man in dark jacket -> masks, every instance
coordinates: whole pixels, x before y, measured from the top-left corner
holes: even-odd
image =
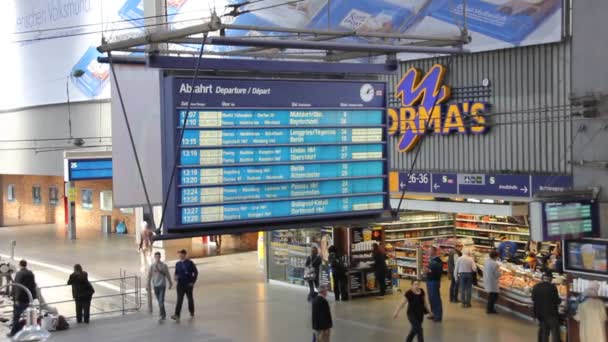
[[[551,281],[553,276],[549,273],[548,273],[543,276],[542,281],[534,286],[532,290],[532,295],[534,314],[535,318],[537,318],[539,323],[538,340],[540,342],[549,342],[549,336],[551,336],[553,342],[560,342],[559,306],[561,302],[557,288]]]
[[[427,277],[427,289],[429,301],[431,306],[432,316],[428,318],[436,322],[441,322],[443,313],[442,308],[442,303],[440,291],[440,283],[443,270],[443,262],[440,257],[438,247],[432,246],[430,250],[429,263]]]
[[[176,263],[175,270],[175,280],[177,284],[177,301],[175,309],[175,313],[172,317],[173,320],[179,321],[184,297],[186,294],[188,301],[188,307],[191,317],[194,317],[193,287],[197,280],[198,275],[198,271],[195,264],[187,257],[187,250],[181,250],[178,252],[180,261]]]
[[[14,304],[13,307],[13,320],[11,332],[7,336],[12,337],[21,330],[21,326],[19,322],[22,314],[28,308],[30,301],[28,294],[24,289],[14,286],[12,291]],[[14,282],[24,286],[30,291],[33,300],[37,298],[37,288],[34,273],[27,269],[27,261],[22,259],[19,263],[20,269],[16,274]]]
[[[312,326],[316,340],[316,342],[330,342],[331,329],[333,326],[331,311],[328,303],[326,299],[328,288],[325,284],[319,287],[319,295],[313,299],[312,306]]]
[[[458,301],[458,297],[459,283],[457,279],[455,279],[454,272],[456,262],[459,257],[462,256],[462,251],[463,245],[461,242],[457,242],[453,250],[450,251],[448,258],[448,277],[450,280],[450,289],[449,287],[450,302],[457,303]]]

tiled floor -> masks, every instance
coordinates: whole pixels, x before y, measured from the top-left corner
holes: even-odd
[[[153,316],[144,312],[123,317],[93,320],[90,326],[76,326],[68,331],[54,334],[53,341],[145,341],[240,341],[264,342],[311,341],[310,309],[306,300],[306,289],[265,284],[258,268],[255,252],[199,260],[200,279],[195,290],[197,316],[193,319],[188,318],[177,324],[170,321],[159,324]],[[472,309],[462,309],[456,304],[444,303],[444,319],[443,323],[424,322],[426,341],[467,342],[515,342],[536,340],[536,331],[533,323],[520,320],[506,313],[489,317],[485,314],[481,303],[475,303]],[[138,267],[133,261],[132,242],[113,238],[108,240],[98,239],[65,242],[60,235],[41,234],[42,245],[34,242],[37,238],[35,233],[28,237],[31,241],[19,242],[18,255],[61,265],[70,265],[74,256],[96,266],[89,267],[91,274],[110,272],[119,268]],[[355,342],[380,341],[403,341],[409,327],[404,314],[397,321],[391,320],[392,313],[400,298],[400,294],[395,294],[381,301],[370,298],[359,299],[346,303],[331,303],[335,322],[333,341]],[[167,298],[169,311],[173,310],[174,294],[171,290]],[[0,245],[7,239],[5,233],[0,229]],[[4,247],[0,246],[0,253],[5,253]],[[93,255],[84,255],[91,250]]]

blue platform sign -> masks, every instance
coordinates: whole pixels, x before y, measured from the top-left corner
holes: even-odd
[[[399,173],[399,188],[401,192],[405,189],[409,192],[431,192],[431,173],[414,173],[410,174],[406,173]]]
[[[389,208],[388,191],[386,84],[381,82],[245,79],[200,79],[192,86],[192,79],[168,77],[165,81],[164,93],[165,105],[163,169],[166,190],[173,162],[178,159],[178,173],[170,191],[167,206],[167,229],[178,232],[250,227],[264,228],[274,225],[368,216],[375,219]],[[192,101],[188,112],[188,102],[191,97]]]
[[[539,175],[517,174],[483,174],[427,173],[421,172],[410,175],[406,173],[399,173],[399,190],[404,191],[404,184],[408,183],[406,192],[433,194],[462,195],[504,197],[516,197],[524,199],[529,199],[542,192],[563,192],[571,189],[573,185],[573,177],[565,175]]]
[[[71,181],[95,180],[104,179],[112,179],[112,158],[104,158],[102,159],[72,159],[68,160],[68,180]]]
[[[537,175],[533,175],[531,180],[532,188],[532,193],[535,194],[542,192],[563,192],[572,189],[573,185],[573,179],[571,176],[559,175],[548,176],[544,175],[541,176]]]
[[[431,191],[432,193],[453,194],[458,194],[458,181],[457,174],[453,173],[432,173],[432,182]]]
[[[513,197],[530,197],[530,175],[487,175],[465,174],[458,174],[459,194],[468,195],[487,195]]]

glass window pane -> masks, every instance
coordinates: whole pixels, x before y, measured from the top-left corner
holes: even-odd
[[[93,207],[93,193],[91,189],[82,189],[81,194],[81,207],[84,209],[92,209]]]

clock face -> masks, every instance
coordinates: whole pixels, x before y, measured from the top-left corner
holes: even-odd
[[[360,95],[361,99],[365,102],[369,102],[373,100],[374,94],[374,87],[370,84],[365,84],[361,87],[360,91]]]

